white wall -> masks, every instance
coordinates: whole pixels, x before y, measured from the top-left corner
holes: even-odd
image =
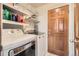
[[[39,14],[38,19],[40,21],[39,26],[39,31],[41,32],[45,32],[46,34],[46,35],[47,48],[46,51],[48,48],[48,38],[47,40],[48,34],[47,36],[48,32],[48,10],[52,9],[66,5],[68,4],[64,4],[60,3],[62,4],[58,3],[59,4],[53,3],[55,4],[48,4],[41,7],[37,8],[38,14]],[[70,19],[69,22],[70,26],[69,24],[69,34],[70,32],[69,37],[69,41],[74,39],[74,38],[73,34],[74,36],[74,30],[70,30],[75,28],[74,27],[74,25],[73,27],[74,23],[73,19],[74,21],[73,16],[74,18],[72,7],[73,9],[72,4],[69,4],[69,11],[70,15],[69,13],[70,18],[68,19]],[[73,46],[75,46],[69,43],[69,55],[74,55],[74,49]],[[72,10],[72,11],[71,12],[71,10]],[[72,23],[72,21],[73,21],[73,22]],[[70,35],[71,35],[71,36],[70,37]],[[73,37],[72,37],[72,36],[73,36]]]

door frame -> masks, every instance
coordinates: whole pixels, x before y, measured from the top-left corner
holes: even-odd
[[[2,6],[3,6],[1,2],[0,4],[0,57],[1,55],[2,47],[1,43],[2,39],[2,18],[3,20],[2,13],[3,13],[2,10]]]

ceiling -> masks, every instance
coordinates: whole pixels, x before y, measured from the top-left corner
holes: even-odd
[[[23,9],[26,9],[29,10],[31,13],[38,13],[36,12],[36,9],[34,9],[42,6],[48,4],[48,3],[15,3],[15,5],[18,5],[24,8]],[[33,6],[31,7],[31,6]],[[32,8],[33,7],[33,8]]]
[[[33,7],[37,7],[35,8],[40,7],[44,5],[48,3],[28,3]]]
[[[20,5],[24,6],[28,5],[32,5],[31,6],[36,8],[39,7],[40,7],[47,4],[48,3],[21,3]]]

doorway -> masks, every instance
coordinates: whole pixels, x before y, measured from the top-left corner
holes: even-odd
[[[68,12],[69,14],[68,10],[69,12],[69,6],[67,5],[65,6],[63,6],[58,8],[52,9],[48,11],[48,52],[56,54],[61,56],[68,55],[68,17],[69,19],[68,15],[69,16]]]

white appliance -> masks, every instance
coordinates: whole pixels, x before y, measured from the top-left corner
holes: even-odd
[[[21,30],[19,29],[5,29],[4,31],[3,29],[2,38],[2,43],[1,41],[2,47],[3,47],[1,52],[1,56],[5,56],[12,55],[12,56],[17,54],[23,51],[23,50],[27,50],[28,48],[32,46],[32,41],[36,41],[37,36],[32,34],[23,34]],[[16,53],[13,52],[16,51]],[[27,43],[28,43],[28,44],[27,45]]]
[[[47,36],[43,33],[39,33],[37,34],[36,47],[36,56],[45,56],[46,54],[46,37],[44,36]]]
[[[24,49],[24,50],[27,49],[28,50],[28,47],[29,47],[33,44],[30,43],[29,42],[35,41],[35,56],[45,56],[47,51],[46,51],[46,37],[45,36],[47,36],[44,33],[38,33],[38,34],[24,34],[21,32],[21,30],[18,29],[18,30],[14,29],[12,30],[12,29],[8,29],[3,31],[3,34],[2,35],[3,37],[2,38],[3,40],[2,40],[2,46],[3,46],[3,48],[1,52],[1,56],[16,55],[16,53],[14,53],[14,50],[20,49],[20,50],[17,51],[17,53],[21,52]],[[28,45],[27,43],[29,43]],[[20,48],[18,48],[19,46]],[[21,47],[20,47],[21,46]],[[21,49],[20,49],[21,48]],[[12,49],[12,50],[11,50]],[[10,52],[9,52],[10,51]]]
[[[35,44],[32,43],[34,41],[27,43],[21,46],[17,47],[10,50],[9,50],[8,54],[9,56],[35,56],[35,51],[34,52],[35,48],[34,49],[31,47]],[[32,51],[34,51],[33,54]],[[32,49],[33,49],[33,50]]]

